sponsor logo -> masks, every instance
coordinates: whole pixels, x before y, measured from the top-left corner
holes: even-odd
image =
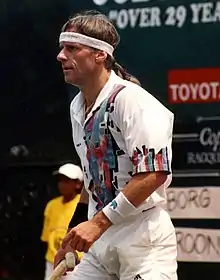
[[[178,70],[173,70],[168,72],[168,97],[169,103],[173,104],[188,103],[199,103],[216,102],[220,102],[220,67],[215,69],[200,69]]]

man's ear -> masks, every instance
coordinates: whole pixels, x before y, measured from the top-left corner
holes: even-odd
[[[98,64],[102,63],[106,60],[107,56],[107,53],[103,51],[99,51],[96,53],[95,60]]]

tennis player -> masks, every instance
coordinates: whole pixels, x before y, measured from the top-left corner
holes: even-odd
[[[119,41],[119,36],[114,26],[106,16],[94,11],[86,11],[71,18],[63,27],[59,40],[61,50],[57,57],[62,66],[65,81],[78,87],[80,91],[71,104],[70,110],[72,125],[73,140],[83,168],[85,189],[89,195],[88,212],[88,218],[82,215],[78,221],[74,223],[74,216],[71,224],[72,228],[66,236],[55,258],[55,267],[61,260],[67,251],[76,250],[85,252],[79,265],[75,269],[71,280],[111,280],[115,279],[126,280],[138,279],[151,280],[177,280],[177,261],[176,238],[175,231],[169,215],[164,209],[166,202],[166,189],[170,184],[172,175],[171,168],[172,151],[171,147],[174,115],[152,95],[137,84],[130,81],[131,77],[115,60],[114,53]],[[80,208],[85,210],[86,204],[80,203],[77,207],[76,212],[80,213]],[[134,54],[141,55],[131,37],[134,50]]]

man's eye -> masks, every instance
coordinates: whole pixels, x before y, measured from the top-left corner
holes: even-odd
[[[67,49],[69,51],[75,51],[77,48],[74,46],[68,46]]]

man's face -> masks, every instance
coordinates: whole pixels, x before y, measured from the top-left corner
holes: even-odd
[[[65,80],[66,82],[74,85],[79,87],[85,84],[85,80],[88,80],[88,78],[93,76],[94,71],[95,71],[97,66],[95,58],[95,50],[86,46],[77,43],[73,43],[63,42],[61,45],[61,50],[57,57],[57,61],[61,62]],[[66,30],[69,31],[73,31],[71,30]]]

